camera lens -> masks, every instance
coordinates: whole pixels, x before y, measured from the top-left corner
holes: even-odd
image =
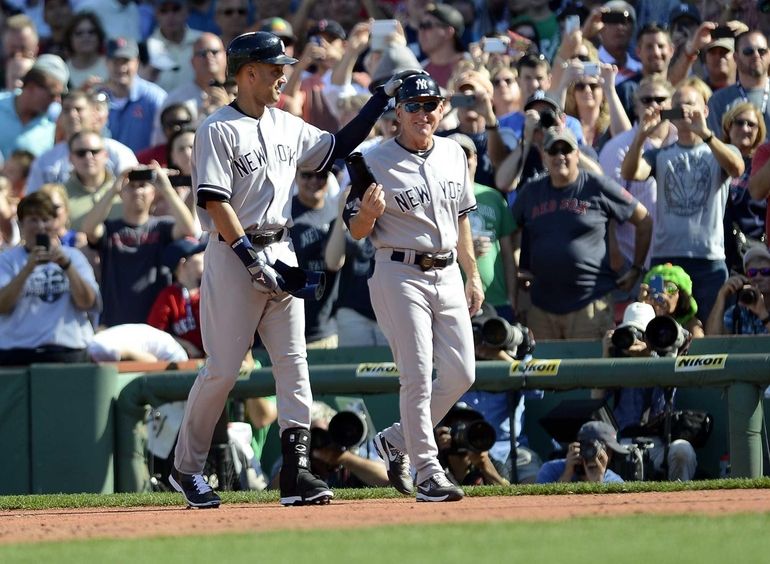
[[[755,288],[749,287],[745,287],[739,290],[737,298],[739,303],[743,305],[750,306],[754,305],[759,299],[759,294]]]
[[[643,340],[643,335],[637,328],[629,326],[625,327],[620,327],[614,331],[611,340],[613,345],[618,349],[625,350],[630,348],[634,343],[636,339]]]
[[[557,116],[553,111],[549,110],[543,110],[540,114],[540,119],[539,123],[542,128],[547,129],[556,125],[557,121]]]

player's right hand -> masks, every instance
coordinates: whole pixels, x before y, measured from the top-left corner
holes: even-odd
[[[366,191],[363,196],[359,210],[359,214],[361,214],[372,219],[376,219],[382,216],[386,208],[384,193],[382,185],[372,183]]]

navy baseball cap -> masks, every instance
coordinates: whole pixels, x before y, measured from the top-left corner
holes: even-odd
[[[581,426],[576,437],[578,441],[585,441],[598,440],[602,442],[614,451],[620,454],[626,454],[630,451],[618,443],[616,430],[608,423],[601,421],[589,421]]]
[[[674,22],[682,18],[690,18],[698,25],[703,22],[699,11],[697,7],[691,4],[685,3],[681,3],[671,11],[669,17],[669,25],[673,25]]]
[[[207,241],[199,241],[193,238],[185,238],[174,241],[165,247],[162,254],[162,264],[174,273],[181,260],[204,251],[207,244]]]
[[[562,113],[562,108],[558,101],[543,90],[537,90],[526,102],[523,109],[525,111],[531,109],[534,104],[541,102],[548,104],[558,113]]]
[[[137,43],[132,39],[123,37],[119,37],[114,39],[110,39],[107,44],[107,58],[117,58],[134,59],[139,57],[139,49]]]
[[[346,39],[346,34],[343,27],[337,22],[333,20],[322,19],[317,22],[316,25],[312,26],[308,32],[308,37],[311,37],[315,35],[327,35],[344,40]]]

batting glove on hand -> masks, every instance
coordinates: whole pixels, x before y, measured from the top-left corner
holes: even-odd
[[[390,97],[394,96],[403,83],[404,79],[410,76],[420,74],[429,74],[423,70],[414,70],[410,69],[395,74],[383,85],[383,89],[386,95]]]
[[[284,283],[281,276],[262,258],[252,246],[248,237],[244,235],[233,243],[231,247],[244,265],[251,276],[252,283],[258,291],[274,296],[281,292],[280,286]]]

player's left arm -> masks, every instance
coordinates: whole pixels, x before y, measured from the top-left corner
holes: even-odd
[[[458,220],[458,242],[457,247],[458,261],[466,277],[465,293],[471,317],[479,310],[484,299],[484,292],[474,253],[472,235],[468,215],[467,213],[460,216]]]

